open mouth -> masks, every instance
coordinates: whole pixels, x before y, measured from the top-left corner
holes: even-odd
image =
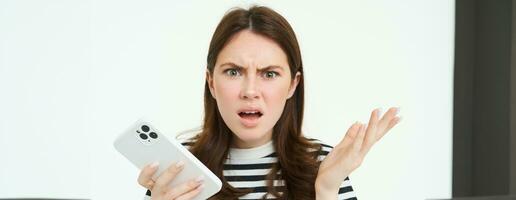
[[[258,126],[258,125],[260,122],[261,117],[264,115],[260,108],[254,107],[247,107],[249,108],[244,108],[237,111],[239,112],[237,112],[240,118],[240,121],[242,125],[248,128],[252,128]]]
[[[263,114],[261,112],[257,111],[242,111],[244,112],[239,112],[238,114],[241,118],[245,118],[249,119],[258,118],[262,116]]]

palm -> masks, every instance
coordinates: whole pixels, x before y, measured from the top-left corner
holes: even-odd
[[[344,179],[353,171],[360,166],[365,156],[373,145],[389,131],[393,127],[400,121],[400,117],[396,116],[399,110],[398,108],[390,108],[384,116],[380,118],[378,109],[374,110],[371,115],[370,120],[368,125],[357,123],[353,124],[348,130],[346,134],[339,144],[337,144],[334,148],[326,157],[322,162],[319,168],[317,179],[319,186],[326,188],[337,188]]]

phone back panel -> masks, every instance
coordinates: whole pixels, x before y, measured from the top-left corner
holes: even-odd
[[[204,175],[204,188],[202,192],[196,196],[196,200],[206,199],[219,191],[222,185],[220,179],[213,173],[178,141],[172,137],[168,137],[160,132],[148,122],[139,119],[135,124],[130,127],[125,131],[115,140],[114,145],[116,149],[136,166],[142,170],[145,166],[154,162],[159,162],[159,168],[152,178],[155,179],[172,164],[181,160],[185,162],[184,168],[173,180],[170,184],[170,187],[174,187],[180,184],[194,179],[200,175]]]

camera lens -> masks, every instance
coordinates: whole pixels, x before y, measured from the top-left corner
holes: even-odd
[[[146,125],[142,125],[144,126],[141,126],[142,131],[147,132],[151,129]]]
[[[149,135],[151,138],[155,139],[159,136],[154,132],[151,132]]]
[[[145,140],[148,139],[148,136],[145,134],[142,133],[138,136],[141,136],[139,137]]]

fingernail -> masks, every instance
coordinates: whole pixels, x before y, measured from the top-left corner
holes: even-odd
[[[397,107],[396,111],[396,115],[398,115],[400,112],[401,107]]]
[[[153,162],[150,166],[150,168],[157,168],[155,167],[159,166],[159,162]]]
[[[377,108],[377,116],[381,116],[382,112],[382,108]]]
[[[183,167],[185,163],[183,162],[185,161],[180,160],[182,161],[178,161],[175,165],[178,169],[179,168]]]
[[[202,182],[203,182],[204,178],[204,176],[202,175],[198,177],[194,180],[199,183]]]
[[[199,186],[198,187],[199,191],[200,190],[204,188],[204,183]]]

